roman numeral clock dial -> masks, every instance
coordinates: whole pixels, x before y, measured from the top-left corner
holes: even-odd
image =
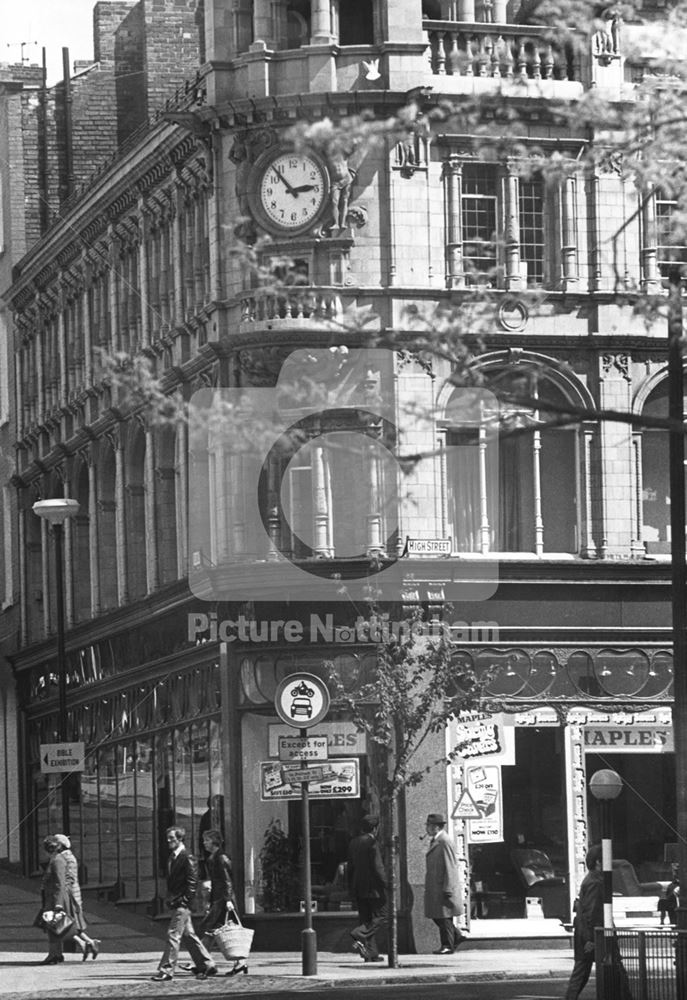
[[[294,235],[302,233],[311,228],[323,212],[329,191],[329,180],[326,168],[315,155],[308,153],[282,152],[267,154],[256,162],[250,201],[253,212],[263,227],[276,234]]]

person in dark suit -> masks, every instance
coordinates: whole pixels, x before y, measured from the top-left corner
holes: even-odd
[[[155,982],[169,981],[173,979],[179,955],[180,946],[183,939],[192,958],[199,980],[216,974],[216,966],[207,950],[194,931],[191,914],[191,907],[198,880],[198,866],[195,858],[187,852],[184,844],[185,830],[177,825],[166,830],[166,839],[170,854],[168,865],[167,887],[168,893],[167,904],[173,911],[167,933],[167,942],[159,963],[157,972],[152,978]]]
[[[464,938],[454,925],[453,918],[463,913],[462,893],[458,875],[457,862],[453,845],[450,838],[444,829],[446,821],[443,815],[436,813],[430,813],[427,818],[426,829],[430,839],[430,843],[426,858],[425,897],[425,916],[433,920],[439,929],[440,945],[435,954],[452,954]]]
[[[573,924],[574,950],[574,964],[565,995],[565,1000],[577,1000],[589,980],[592,968],[595,962],[595,928],[604,926],[604,881],[602,863],[602,848],[599,843],[588,848],[585,861],[588,871],[581,884],[578,898],[575,904],[575,914]],[[609,985],[613,996],[621,1000],[633,1000],[626,971],[623,965],[617,941],[613,941],[608,952],[613,979]]]
[[[376,835],[379,824],[378,816],[365,815],[361,823],[361,834],[351,840],[349,845],[347,873],[349,888],[358,908],[360,923],[351,933],[354,943],[354,948],[366,962],[382,961],[375,935],[387,921],[386,892],[386,875]]]

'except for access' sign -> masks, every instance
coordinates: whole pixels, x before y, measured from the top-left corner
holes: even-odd
[[[41,773],[48,773],[83,772],[85,768],[85,742],[70,742],[72,743],[40,744]]]
[[[302,761],[328,761],[328,741],[326,736],[299,737],[291,736],[279,736],[279,760],[287,762]]]

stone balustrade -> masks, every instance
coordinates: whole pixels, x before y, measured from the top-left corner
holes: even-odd
[[[423,25],[428,41],[428,54],[433,75],[476,77],[517,81],[542,80],[579,81],[579,73],[576,69],[570,47],[551,39],[549,28],[502,24],[426,21]]]
[[[282,289],[278,291],[256,291],[241,297],[241,322],[246,324],[285,321],[341,322],[343,315],[343,306],[339,288],[321,288],[302,287]]]

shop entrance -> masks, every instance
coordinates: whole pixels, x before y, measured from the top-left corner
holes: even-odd
[[[515,728],[515,765],[502,766],[503,822],[503,841],[497,843],[473,844],[469,847],[473,919],[523,918],[528,915],[527,898],[542,899],[543,916],[569,920],[569,901],[567,847],[565,761],[562,732],[559,727]]]

